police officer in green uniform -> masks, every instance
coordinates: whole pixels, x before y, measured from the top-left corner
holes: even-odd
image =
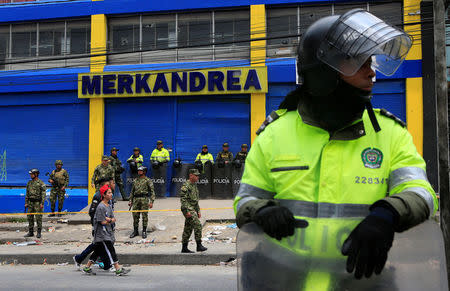
[[[385,110],[373,110],[371,104],[372,79],[376,76],[372,67],[386,75],[392,75],[404,59],[412,44],[410,36],[363,10],[357,9],[344,14],[322,18],[310,26],[302,37],[298,52],[298,73],[303,82],[302,86],[288,94],[276,112],[272,112],[260,128],[247,158],[244,174],[234,204],[238,227],[250,222],[255,222],[270,236],[280,240],[282,245],[288,247],[285,237],[293,235],[295,224],[294,217],[308,220],[309,224],[302,239],[311,246],[318,245],[316,233],[319,226],[326,226],[329,233],[336,233],[333,228],[346,220],[359,219],[353,230],[346,233],[341,251],[347,258],[347,270],[357,278],[379,274],[383,268],[396,231],[402,232],[421,223],[435,213],[438,205],[435,193],[427,179],[425,162],[417,151],[410,134],[401,120]]]
[[[115,172],[113,168],[109,163],[110,163],[110,159],[107,155],[103,155],[102,158],[102,163],[95,168],[91,181],[91,186],[96,189],[97,192],[99,189],[99,181],[104,180],[114,180],[115,176]]]
[[[240,164],[245,163],[246,157],[247,159],[248,151],[248,145],[246,144],[242,144],[241,147],[241,151],[237,153],[233,161],[239,160],[242,163]]]
[[[117,156],[119,149],[115,147],[114,146],[111,150],[111,154],[109,158],[110,160],[110,164],[114,170],[115,172],[115,182],[118,187],[121,194],[122,198],[124,201],[128,200],[125,193],[124,184],[121,175],[124,171],[125,170],[122,165],[122,163],[118,157],[119,156]]]
[[[195,161],[199,161],[203,164],[205,164],[207,162],[209,162],[214,163],[214,159],[212,155],[208,151],[208,147],[207,145],[203,145],[202,147],[202,151],[198,154],[195,160]]]
[[[152,151],[152,153],[150,157],[150,161],[153,165],[154,162],[163,163],[168,163],[170,160],[170,155],[168,150],[164,148],[163,142],[160,140],[158,140],[156,144],[156,148]]]
[[[140,153],[140,149],[139,147],[135,147],[133,150],[133,153],[127,161],[128,165],[129,164],[131,172],[132,172],[133,176],[136,176],[138,168],[143,165],[143,157]]]
[[[194,230],[195,239],[197,244],[197,252],[207,251],[207,248],[202,245],[202,226],[200,221],[201,215],[199,204],[199,192],[196,184],[198,181],[200,173],[197,169],[189,169],[189,180],[185,182],[181,188],[180,201],[181,199],[181,210],[185,218],[185,223],[182,238],[182,253],[194,253],[188,249],[189,238]]]
[[[55,210],[56,202],[58,199],[58,212],[59,212],[58,216],[61,216],[60,212],[62,211],[64,201],[65,197],[65,190],[68,185],[69,181],[69,175],[66,170],[62,168],[63,164],[62,160],[56,160],[55,165],[56,169],[51,172],[48,182],[52,184],[52,187],[50,193],[51,213],[49,217],[55,216],[54,212]]]
[[[42,213],[44,205],[46,194],[46,186],[44,182],[38,178],[39,174],[39,169],[31,169],[29,172],[31,180],[27,184],[26,189],[25,204],[25,208],[27,208],[29,213]],[[42,222],[42,215],[38,214],[32,215],[27,215],[29,226],[29,230],[25,237],[32,237],[34,234],[34,219],[36,219],[37,231],[36,238],[41,238]]]
[[[227,164],[233,161],[233,153],[229,151],[229,142],[228,144],[227,142],[223,144],[222,149],[217,155],[216,160],[216,162],[223,162],[226,164]]]
[[[141,165],[138,169],[138,177],[134,180],[132,188],[130,193],[130,197],[129,206],[133,206],[132,210],[143,210],[147,211],[149,208],[153,208],[153,203],[155,199],[155,193],[153,184],[150,178],[149,179],[146,175],[147,168]],[[147,238],[148,212],[133,212],[133,226],[134,230],[130,237],[133,238],[139,235],[138,230],[140,216],[142,213],[142,223],[143,229],[142,234],[142,238]]]

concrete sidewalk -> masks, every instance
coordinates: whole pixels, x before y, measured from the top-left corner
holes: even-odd
[[[235,241],[237,230],[233,225],[235,216],[232,209],[219,209],[203,210],[201,220],[204,227],[203,231],[204,243],[209,250],[203,253],[187,254],[181,254],[181,236],[184,224],[184,218],[179,210],[180,206],[179,198],[162,198],[155,201],[153,210],[149,214],[148,236],[145,241],[139,236],[130,240],[129,236],[132,231],[132,213],[116,213],[116,249],[121,263],[130,264],[175,264],[179,265],[190,264],[216,264],[235,256]],[[82,251],[92,240],[89,218],[88,214],[72,214],[57,218],[45,218],[43,224],[43,233],[38,245],[17,246],[17,243],[35,241],[36,237],[24,239],[23,235],[27,232],[27,222],[10,222],[13,220],[6,218],[0,225],[0,256],[0,262],[5,263],[38,264],[46,263],[53,264],[68,262],[72,264],[72,256]],[[199,202],[201,208],[231,208],[233,200],[203,200]],[[115,206],[115,210],[128,210],[127,202],[119,201]],[[195,250],[195,243],[191,241],[190,246],[191,250]],[[141,225],[139,229],[140,235],[142,230]],[[10,217],[17,221],[17,217]],[[87,211],[86,207],[81,211]]]

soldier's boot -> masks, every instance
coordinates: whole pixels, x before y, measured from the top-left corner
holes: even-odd
[[[188,249],[188,243],[182,243],[182,248],[181,253],[194,253],[194,252]]]
[[[197,252],[202,252],[207,250],[207,248],[202,245],[201,240],[199,241],[197,241],[197,249],[196,247]]]
[[[138,230],[138,228],[135,228],[133,232],[131,233],[129,237],[132,238],[133,238],[139,235]]]
[[[62,213],[62,207],[61,209],[58,209],[58,213],[59,212],[57,216],[59,217],[63,216],[62,215],[61,211]]]
[[[38,227],[37,232],[36,238],[41,238],[41,229],[39,228]]]
[[[53,212],[47,216],[50,217],[54,217],[55,215],[54,211],[55,213],[55,209],[53,208],[51,208],[51,212]]]
[[[147,238],[147,229],[148,228],[144,227],[142,233],[142,237],[143,239]]]
[[[28,233],[23,237],[33,237],[34,235],[33,228],[29,228],[29,229]]]

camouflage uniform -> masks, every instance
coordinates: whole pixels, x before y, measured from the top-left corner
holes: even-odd
[[[50,192],[51,211],[54,212],[57,199],[58,201],[58,212],[61,212],[63,205],[65,197],[65,190],[60,189],[63,187],[67,187],[69,182],[69,176],[68,172],[64,169],[59,170],[59,171],[56,169],[51,172],[50,179],[51,179],[55,182],[53,185]],[[57,187],[55,187],[55,183],[57,184]]]
[[[132,202],[133,210],[148,210],[148,204],[154,202],[155,198],[155,193],[153,184],[150,178],[143,176],[144,177],[139,177],[134,180],[130,195],[130,201]],[[143,230],[147,230],[148,220],[148,212],[133,212],[133,225],[135,230],[137,230],[139,225],[140,214],[142,213],[142,220]]]
[[[111,155],[109,158],[110,158],[110,167],[111,165],[115,172],[115,182],[119,189],[122,197],[124,199],[126,199],[124,184],[121,175],[121,171],[119,170],[123,169],[122,164],[118,157],[116,156]]]
[[[230,162],[233,161],[233,156],[232,152],[228,151],[227,152],[223,151],[222,151],[220,152],[219,152],[216,158],[216,162],[220,161],[221,160]]]
[[[185,218],[185,222],[184,229],[182,237],[182,243],[188,243],[192,232],[194,229],[195,238],[196,242],[201,241],[202,237],[202,226],[198,217],[198,213],[200,212],[200,208],[198,203],[199,199],[199,192],[196,184],[192,184],[188,179],[181,188],[181,192],[180,196],[181,202],[181,210]],[[186,215],[188,212],[191,214],[191,218],[187,218]]]
[[[248,154],[248,152],[245,152],[241,151],[237,153],[234,159],[235,160],[239,160],[243,163],[244,163]]]
[[[110,180],[115,178],[115,172],[112,166],[110,165],[104,166],[102,163],[95,168],[92,178],[91,183],[95,184],[96,191],[99,191],[99,185],[98,181],[105,179]]]
[[[38,178],[35,180],[30,180],[27,184],[26,191],[25,202],[28,206],[28,213],[42,213],[42,210],[40,206],[44,204],[45,199],[46,195],[46,186],[44,182]],[[29,228],[32,232],[34,225],[34,217],[36,217],[36,222],[38,231],[42,229],[42,215],[27,215],[29,226]]]

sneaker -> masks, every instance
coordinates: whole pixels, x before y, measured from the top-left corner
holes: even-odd
[[[116,272],[116,270],[114,266],[111,267],[107,270],[110,272]]]
[[[96,261],[94,264],[94,266],[100,269],[104,269],[104,264],[105,263]]]
[[[125,275],[131,271],[128,269],[126,269],[122,267],[121,269],[115,271],[116,276],[121,276]]]
[[[82,270],[83,273],[89,275],[96,275],[96,273],[92,271],[92,269],[88,267],[84,267]]]
[[[78,270],[80,270],[81,266],[81,264],[77,262],[76,257],[77,256],[73,256],[73,260],[76,268]]]

